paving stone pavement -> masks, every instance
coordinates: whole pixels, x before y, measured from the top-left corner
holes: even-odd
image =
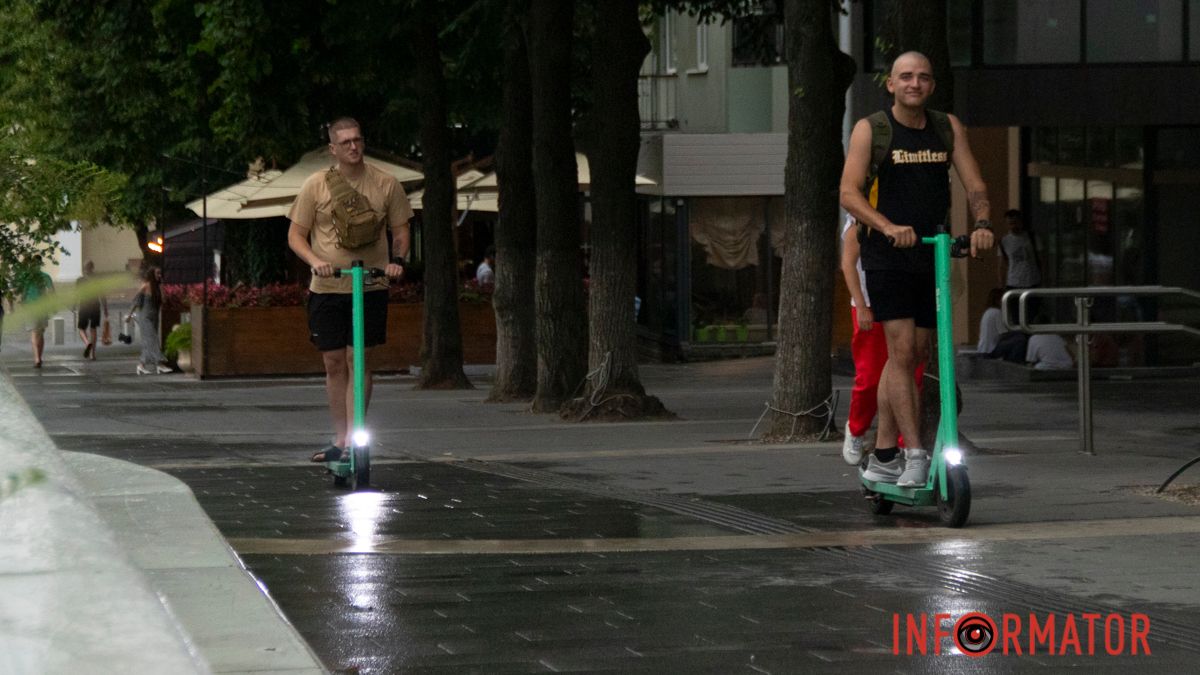
[[[326,439],[322,383],[315,378],[196,381],[180,375],[136,377],[131,352],[109,351],[87,364],[66,350],[52,351],[41,373],[29,368],[9,337],[0,361],[61,448],[111,456],[165,470],[181,479],[330,669],[373,673],[623,671],[675,673],[930,672],[1192,672],[1200,646],[1200,585],[1189,565],[1200,548],[1200,516],[1195,507],[1137,494],[1200,452],[1200,380],[1096,382],[1098,457],[1076,454],[1074,383],[966,383],[962,429],[985,450],[968,458],[975,493],[971,524],[961,532],[943,529],[930,509],[899,509],[887,519],[869,515],[836,443],[773,447],[745,441],[771,389],[771,359],[643,367],[646,386],[683,418],[676,422],[577,425],[526,412],[520,404],[485,405],[487,370],[473,371],[476,391],[414,392],[410,377],[380,378],[369,419],[375,437],[371,489],[352,494],[337,488],[304,458]],[[941,613],[1026,616],[1147,613],[1151,655],[1091,655],[1028,653],[969,658],[940,640],[943,654],[911,655],[893,653],[893,618]]]

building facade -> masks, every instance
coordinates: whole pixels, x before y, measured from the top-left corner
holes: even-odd
[[[970,127],[970,141],[989,187],[995,223],[1009,207],[1023,210],[1038,242],[1045,286],[1158,284],[1200,289],[1200,270],[1186,253],[1200,244],[1200,229],[1192,222],[1200,174],[1200,0],[1043,0],[949,0],[947,20],[954,79],[954,112]],[[638,281],[647,311],[638,319],[647,333],[687,351],[714,341],[711,326],[765,325],[765,330],[742,330],[737,338],[772,340],[778,284],[777,236],[782,232],[783,169],[786,152],[787,82],[782,28],[767,36],[766,66],[761,41],[749,46],[741,22],[700,25],[686,15],[670,15],[656,23],[641,83],[644,146],[640,170],[659,183],[643,197],[642,273]],[[890,11],[893,0],[851,2],[835,27],[843,48],[861,67],[848,96],[847,132],[852,121],[889,104],[879,76],[888,67],[876,49],[879,19]],[[956,334],[972,341],[990,288],[1004,285],[998,260],[991,258],[967,266],[957,284]],[[1187,339],[1128,337],[1109,350],[1115,365],[1174,364],[1200,362],[1200,346]],[[1116,301],[1095,307],[1098,317],[1154,318],[1197,325],[1200,308],[1182,303]],[[849,340],[842,284],[835,302],[835,345]],[[970,219],[960,187],[956,186],[951,221],[959,229]]]

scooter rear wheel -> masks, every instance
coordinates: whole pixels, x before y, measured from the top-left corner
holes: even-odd
[[[943,499],[939,488],[935,486],[939,516],[943,524],[949,527],[956,528],[963,526],[968,519],[971,503],[971,494],[969,481],[965,467],[961,465],[947,467],[946,471],[947,481],[947,498]]]

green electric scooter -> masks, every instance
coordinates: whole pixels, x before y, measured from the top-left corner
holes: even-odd
[[[888,515],[896,504],[911,506],[937,506],[941,522],[950,527],[962,527],[968,519],[971,502],[970,486],[962,452],[958,445],[957,409],[952,320],[950,301],[950,263],[952,257],[967,257],[970,247],[970,239],[966,234],[953,239],[947,232],[931,237],[922,237],[921,243],[934,246],[936,287],[937,334],[937,354],[939,370],[940,421],[931,459],[931,469],[924,487],[899,487],[891,483],[872,481],[862,477],[866,459],[859,471],[862,487],[871,512],[877,515]]]
[[[365,269],[361,260],[355,260],[350,269],[334,269],[334,277],[350,275],[352,280],[352,323],[354,411],[349,446],[337,461],[325,462],[336,486],[348,486],[351,491],[370,484],[370,436],[365,426],[365,381],[364,278],[368,275],[379,278],[385,276],[385,271],[375,268]]]

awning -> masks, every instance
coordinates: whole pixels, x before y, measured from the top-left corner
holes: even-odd
[[[208,217],[223,219],[247,219],[286,216],[304,181],[313,174],[332,165],[332,160],[326,147],[305,154],[296,164],[284,171],[265,171],[260,177],[248,179],[208,195]],[[419,171],[369,156],[365,160],[370,164],[394,176],[402,183],[422,180],[423,174]],[[202,213],[204,200],[195,200],[187,204],[187,208],[198,215]]]
[[[456,197],[456,209],[461,212],[484,212],[499,213],[498,194],[496,190],[468,190],[459,190]],[[423,190],[418,190],[408,195],[409,202],[414,210],[421,210],[423,206]]]
[[[460,211],[498,212],[498,180],[495,172],[490,172],[485,175],[475,170],[469,170],[457,178],[457,196],[456,209]],[[576,152],[577,176],[579,191],[587,191],[590,187],[590,167],[585,155]],[[408,195],[410,203],[415,211],[422,209],[422,190]],[[635,178],[635,186],[656,185],[655,181],[638,174]]]
[[[590,166],[585,154],[575,153],[577,169],[577,180],[580,192],[590,190]],[[498,190],[498,184],[495,172],[491,172],[469,186],[473,188]],[[638,174],[635,178],[635,185],[639,186],[656,184],[654,180]]]
[[[279,177],[284,172],[277,170],[270,170],[257,175],[208,195],[207,200],[207,214],[210,219],[266,217],[264,216],[254,216],[238,215],[244,202],[264,187],[272,180]],[[191,210],[198,216],[203,217],[205,208],[205,199],[198,199],[187,204],[187,208]]]

